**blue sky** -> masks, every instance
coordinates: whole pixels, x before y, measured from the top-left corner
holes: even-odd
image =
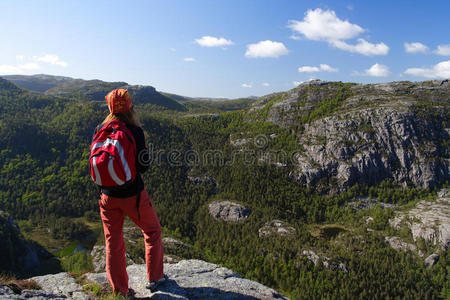
[[[415,81],[431,79],[450,78],[450,1],[342,1],[226,0],[85,1],[1,0],[0,5],[1,17],[0,75],[15,74],[48,74],[109,81],[125,81],[131,84],[153,85],[158,90],[190,96],[227,97],[232,98],[254,95],[258,96],[293,88],[297,83],[314,78],[325,80],[368,83],[407,80]]]

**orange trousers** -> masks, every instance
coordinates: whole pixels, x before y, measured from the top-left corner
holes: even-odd
[[[144,236],[145,246],[145,257],[147,269],[147,276],[149,281],[158,280],[164,276],[163,269],[163,250],[161,236],[161,227],[152,202],[145,188],[141,191],[140,206],[140,218],[138,219],[136,204],[136,196],[125,198],[117,198],[101,194],[101,199],[99,200],[100,212],[104,230],[106,250],[106,270],[107,278],[114,292],[121,292],[126,295],[128,291],[128,275],[126,269],[125,254],[126,250],[123,238],[123,232],[124,214],[127,214],[132,221],[140,228]]]

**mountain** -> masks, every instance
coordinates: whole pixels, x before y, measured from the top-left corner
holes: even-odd
[[[150,86],[129,85],[125,82],[107,82],[99,80],[91,80],[75,79],[67,77],[55,76],[41,74],[32,76],[20,75],[3,76],[3,78],[8,80],[20,87],[36,92],[44,93],[46,95],[68,98],[75,98],[90,101],[104,101],[106,94],[113,89],[120,88],[124,88],[129,90],[135,104],[149,104],[168,109],[182,111],[186,110],[183,105],[168,97],[156,91],[156,89]]]
[[[325,82],[316,80],[301,84],[296,88],[289,91],[266,96],[259,99],[246,114],[248,121],[261,120],[275,124],[293,132],[300,149],[293,158],[293,167],[292,176],[302,185],[315,186],[319,185],[326,190],[342,191],[356,184],[365,185],[374,185],[386,180],[392,181],[402,186],[433,187],[450,179],[450,143],[450,83],[446,80],[418,82],[399,82],[366,85],[335,82]]]
[[[43,74],[38,74],[36,75],[3,75],[2,77],[15,84],[21,87],[32,91],[39,92],[43,93],[52,88],[60,84],[75,80],[73,78],[60,76],[55,76]]]

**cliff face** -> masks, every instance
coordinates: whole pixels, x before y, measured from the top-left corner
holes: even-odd
[[[367,185],[379,183],[384,180],[394,181],[403,186],[431,187],[450,179],[449,169],[450,147],[449,141],[450,125],[450,82],[445,81],[407,82],[396,82],[384,84],[363,85],[316,81],[307,82],[290,91],[271,95],[261,98],[248,113],[248,119],[257,117],[284,127],[295,133],[301,150],[294,157],[294,169],[291,175],[302,184],[310,185],[323,184],[329,189],[338,191],[358,183]]]

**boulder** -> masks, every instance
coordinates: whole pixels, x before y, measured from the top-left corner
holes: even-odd
[[[269,236],[271,235],[286,236],[290,236],[295,235],[296,231],[296,229],[288,224],[279,220],[273,220],[269,222],[268,222],[262,227],[258,230],[259,237]]]
[[[232,222],[241,221],[247,219],[252,210],[237,203],[229,201],[217,201],[209,204],[209,212],[211,216],[217,220],[222,220],[228,222]]]

